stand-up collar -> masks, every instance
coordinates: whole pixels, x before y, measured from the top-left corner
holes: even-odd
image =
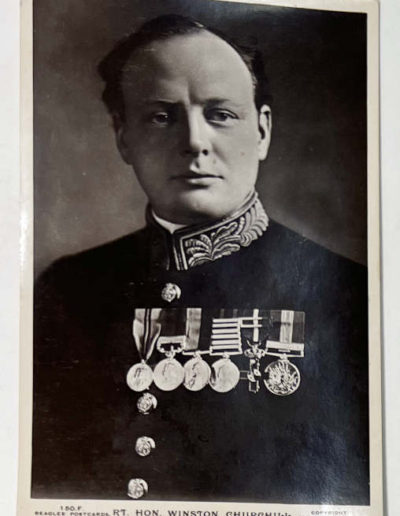
[[[152,232],[152,252],[157,254],[156,261],[161,268],[168,269],[174,268],[179,271],[186,270],[210,262],[214,261],[238,251],[243,247],[248,247],[252,242],[260,237],[267,228],[269,219],[255,191],[242,207],[227,217],[211,223],[184,227],[170,234],[154,219],[151,208],[149,206],[146,214],[147,222]]]

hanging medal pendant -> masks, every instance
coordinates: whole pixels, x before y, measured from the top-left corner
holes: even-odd
[[[211,375],[211,370],[209,366],[206,361],[202,359],[200,353],[195,353],[195,356],[187,362],[184,366],[184,385],[188,390],[193,391],[199,391],[205,387],[209,383]]]
[[[173,352],[166,352],[167,357],[157,364],[154,370],[154,382],[157,387],[161,390],[166,391],[171,391],[177,388],[183,383],[185,374],[183,366],[175,359],[173,358],[174,354]]]
[[[151,368],[142,360],[141,362],[133,365],[129,370],[127,374],[126,379],[128,385],[130,389],[137,392],[141,392],[149,388],[153,380],[153,372]]]
[[[265,369],[266,377],[264,383],[267,389],[273,394],[279,396],[286,396],[294,393],[298,388],[300,384],[300,373],[298,368],[285,357],[270,363]]]
[[[260,366],[259,360],[255,359],[251,359],[250,362],[250,369],[247,375],[247,378],[249,382],[249,392],[255,393],[259,392],[260,388],[260,384],[259,379],[261,375],[260,369],[259,368],[259,364]]]
[[[211,376],[209,382],[210,386],[217,392],[224,393],[228,392],[234,388],[235,388],[239,381],[240,377],[240,372],[236,365],[230,360],[229,355],[225,354],[224,353],[224,357],[212,364],[212,369]]]
[[[261,375],[260,366],[260,359],[265,355],[265,351],[259,348],[259,342],[253,342],[248,339],[246,339],[249,348],[245,350],[244,355],[250,359],[249,366],[249,370],[247,376],[249,383],[249,392],[258,393],[260,389],[260,379]]]
[[[126,377],[127,384],[131,390],[138,392],[142,392],[149,388],[153,381],[153,372],[150,366],[146,362],[151,357],[156,340],[160,332],[161,326],[157,319],[160,310],[150,309],[136,309],[132,327],[133,336],[137,351],[141,358],[141,362],[134,364],[129,370]]]

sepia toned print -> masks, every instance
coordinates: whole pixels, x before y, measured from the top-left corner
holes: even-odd
[[[54,89],[55,74],[66,75],[80,58],[65,26],[61,46],[48,41],[43,34],[34,37],[34,110],[34,154],[36,279],[33,291],[33,362],[32,449],[29,488],[30,507],[58,507],[51,500],[86,500],[87,507],[118,512],[116,503],[148,503],[148,507],[191,508],[200,502],[219,511],[217,503],[256,505],[266,511],[274,507],[295,515],[299,507],[342,506],[347,514],[366,514],[376,506],[375,450],[371,451],[371,401],[380,391],[370,391],[371,325],[369,298],[376,273],[366,215],[368,187],[367,106],[368,12],[349,12],[210,1],[114,5],[108,46],[95,35],[84,54],[98,57],[84,66],[92,66],[85,96],[91,96],[95,81],[101,126],[93,126],[93,134],[115,142],[116,151],[91,145],[91,128],[83,114],[86,161],[97,169],[59,178],[72,167],[64,159],[51,174],[46,166],[73,136],[60,141],[48,113],[49,102],[62,102],[61,89]],[[94,212],[84,221],[79,203],[84,199],[66,187],[73,176],[85,184],[87,176],[105,204],[103,217],[117,201],[131,196],[130,221],[119,214],[110,226],[99,231]],[[56,20],[87,20],[87,7],[73,11],[70,6],[56,13]],[[110,13],[110,1],[94,9],[91,36]],[[77,242],[67,239],[71,224],[60,215],[68,208],[77,221]],[[114,163],[133,179],[129,190],[123,191],[121,179],[107,164]],[[34,27],[45,27],[43,6],[34,7]],[[58,196],[50,198],[40,188],[57,184]],[[54,113],[77,114],[76,108],[60,104]],[[67,41],[65,60],[55,64],[54,58]],[[55,131],[46,148],[43,138],[47,130]],[[71,160],[82,154],[82,147],[73,146]],[[54,214],[54,220],[44,218],[44,209]],[[75,504],[66,514],[79,514]],[[131,216],[140,209],[146,217]]]

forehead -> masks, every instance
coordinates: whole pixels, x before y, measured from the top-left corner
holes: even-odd
[[[252,78],[250,72],[240,56],[228,43],[212,33],[203,31],[198,33],[186,35],[174,35],[167,39],[155,41],[135,51],[125,65],[122,77],[122,87],[125,99],[131,101],[149,98],[153,96],[165,97],[172,101],[181,99],[185,94],[192,99],[205,99],[218,97],[252,102],[254,95]]]

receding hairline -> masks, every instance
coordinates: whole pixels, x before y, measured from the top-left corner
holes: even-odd
[[[122,76],[127,64],[134,64],[136,52],[158,41],[163,41],[180,36],[210,34],[223,41],[236,52],[250,74],[256,106],[258,110],[263,104],[269,104],[272,100],[269,90],[268,80],[264,68],[263,58],[261,52],[253,46],[248,47],[238,43],[219,30],[205,25],[191,18],[182,15],[166,14],[147,21],[133,32],[124,36],[102,59],[97,66],[97,70],[105,85],[102,95],[102,99],[112,117],[115,129],[119,127],[121,121],[125,120],[125,106],[122,89]]]
[[[241,63],[243,69],[247,74],[250,80],[253,91],[254,94],[255,92],[257,81],[254,75],[238,50],[227,40],[205,27],[201,27],[187,33],[177,34],[175,33],[160,37],[149,42],[143,44],[132,50],[121,69],[121,80],[124,74],[134,71],[134,67],[132,67],[136,59],[140,59],[141,55],[145,57],[148,51],[151,56],[152,46],[160,46],[163,42],[184,39],[206,38],[220,42],[223,47],[230,49],[238,57],[237,61]]]

